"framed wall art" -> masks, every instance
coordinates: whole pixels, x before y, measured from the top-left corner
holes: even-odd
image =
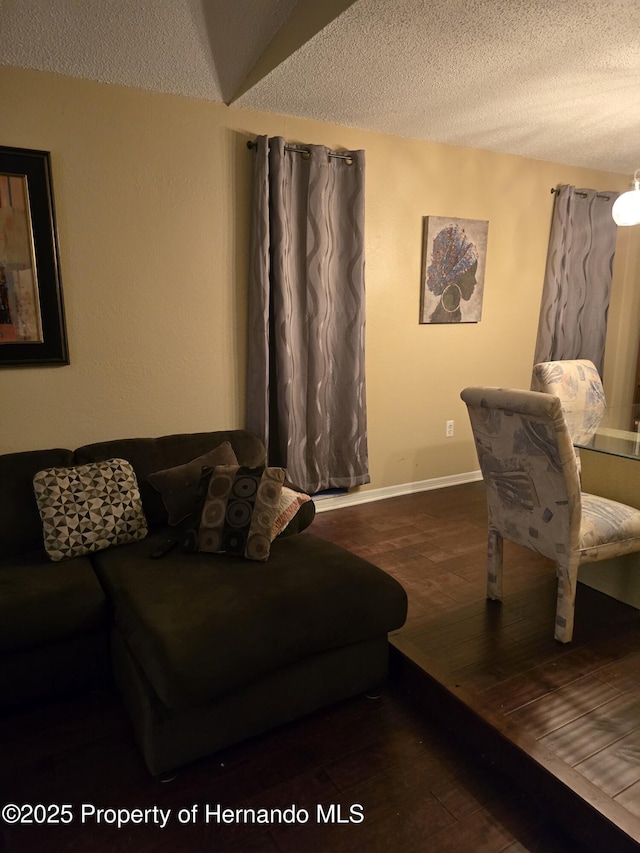
[[[0,146],[0,366],[19,365],[69,364],[60,271],[49,152]]]
[[[428,216],[423,220],[423,244],[420,319],[420,324],[447,323],[477,323],[481,320],[488,232],[488,221]]]

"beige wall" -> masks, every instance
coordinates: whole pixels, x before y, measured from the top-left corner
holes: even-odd
[[[298,141],[367,150],[366,196],[367,362],[371,488],[377,488],[475,470],[477,463],[459,391],[467,384],[484,383],[528,387],[537,323],[553,198],[549,189],[560,182],[603,189],[626,189],[628,177],[230,108],[217,104],[1,67],[2,145],[51,150],[71,364],[65,367],[0,369],[0,452],[78,444],[109,438],[243,426],[248,188],[252,154],[246,148],[247,139],[263,133]],[[435,326],[418,324],[423,215],[428,214],[490,220],[483,315],[479,325]],[[608,348],[615,353],[604,376],[611,393],[630,396],[638,338],[638,235],[626,233],[616,266]],[[444,439],[446,419],[455,419],[455,437]]]

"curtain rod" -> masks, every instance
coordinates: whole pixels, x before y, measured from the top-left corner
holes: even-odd
[[[611,200],[609,195],[597,193],[596,197],[605,199],[606,200]],[[576,194],[583,198],[586,198],[588,194],[585,192],[576,191]],[[559,190],[555,188],[550,189],[551,194],[557,193]]]
[[[307,158],[310,156],[309,148],[293,146],[284,144],[285,151],[288,151],[301,154]],[[346,160],[350,165],[353,161],[353,157],[351,153],[339,153],[330,151],[328,155],[330,158]],[[257,148],[257,143],[249,140],[247,143],[247,149],[253,149]]]

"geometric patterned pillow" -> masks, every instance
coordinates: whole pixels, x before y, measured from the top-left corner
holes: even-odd
[[[33,479],[34,491],[42,522],[45,549],[52,560],[57,561],[104,549],[111,546],[143,539],[147,534],[147,524],[143,510],[136,476],[130,463],[122,459],[111,459],[106,461],[65,468],[51,468],[38,472]]]

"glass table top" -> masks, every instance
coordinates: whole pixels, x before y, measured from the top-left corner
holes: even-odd
[[[602,412],[566,412],[565,417],[573,437],[573,442],[576,447],[616,456],[636,459],[640,459],[640,404],[608,407]]]

